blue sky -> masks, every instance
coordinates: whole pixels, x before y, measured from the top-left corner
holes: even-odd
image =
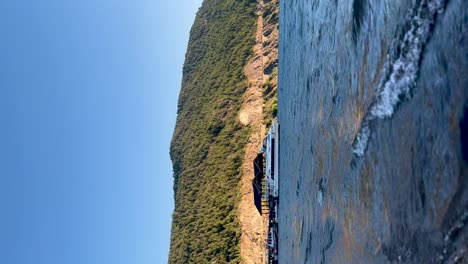
[[[92,0],[70,1],[56,0],[34,1],[17,0],[13,1],[0,1],[0,175],[0,264],[124,264],[166,263],[169,245],[171,215],[173,208],[172,169],[169,157],[169,145],[175,123],[177,99],[180,88],[181,73],[190,28],[201,0],[162,1],[158,0]]]

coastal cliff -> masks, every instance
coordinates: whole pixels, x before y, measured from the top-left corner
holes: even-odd
[[[171,158],[173,162],[175,207],[173,215],[169,263],[261,263],[264,234],[263,219],[253,205],[251,178],[252,156],[259,148],[266,125],[276,114],[277,51],[278,43],[278,1],[259,2],[250,0],[205,0],[198,12],[191,30],[183,71],[183,79],[178,105],[178,115],[170,151]]]

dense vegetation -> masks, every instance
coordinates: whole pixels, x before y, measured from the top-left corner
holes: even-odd
[[[244,150],[249,134],[248,128],[241,126],[238,121],[238,114],[247,85],[243,71],[244,66],[251,55],[255,39],[256,21],[256,0],[205,0],[198,12],[190,34],[190,38],[183,71],[182,91],[179,98],[177,122],[171,145],[170,155],[173,162],[175,205],[173,217],[169,263],[240,263],[239,251],[240,229],[237,217],[237,208],[240,198],[239,188]]]
[[[271,122],[277,115],[277,93],[278,71],[278,51],[279,11],[279,4],[278,0],[271,0],[265,4],[263,11],[263,21],[264,25],[263,36],[263,44],[265,58],[264,63],[264,72],[268,77],[263,84],[263,98],[264,102],[263,109],[263,118],[267,128]]]

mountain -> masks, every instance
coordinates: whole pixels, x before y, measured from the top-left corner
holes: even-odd
[[[263,220],[259,215],[251,217],[256,211],[250,209],[249,204],[253,204],[249,171],[252,161],[250,157],[258,150],[266,125],[276,114],[277,51],[278,41],[278,0],[266,3],[249,0],[205,0],[198,12],[191,30],[183,71],[182,89],[179,96],[177,121],[170,149],[170,153],[173,164],[175,209],[173,215],[169,263],[240,263],[244,259],[261,258],[254,252],[260,252],[263,245]]]

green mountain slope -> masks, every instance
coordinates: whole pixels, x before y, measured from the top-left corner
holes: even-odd
[[[179,97],[177,122],[171,145],[170,153],[173,162],[174,178],[175,208],[173,216],[169,263],[240,263],[239,250],[240,229],[237,217],[237,207],[240,198],[239,187],[244,150],[249,133],[248,128],[240,125],[237,120],[239,109],[242,103],[242,96],[247,87],[243,69],[252,51],[252,46],[255,40],[256,21],[255,10],[257,1],[247,0],[205,0],[198,12],[191,33],[183,73],[182,89]]]

